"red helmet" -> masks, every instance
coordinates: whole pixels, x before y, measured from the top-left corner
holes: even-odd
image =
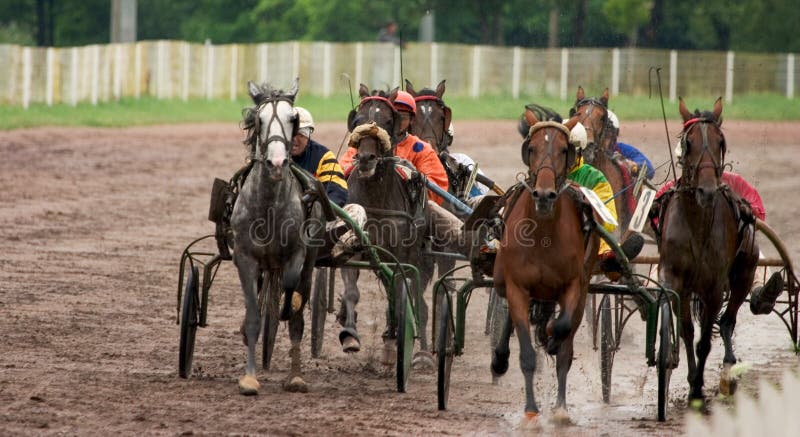
[[[403,111],[410,112],[415,115],[416,113],[416,104],[413,96],[405,91],[398,91],[395,98],[393,102],[396,111]]]

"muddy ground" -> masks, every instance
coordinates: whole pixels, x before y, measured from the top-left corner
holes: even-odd
[[[362,301],[358,312],[363,351],[351,357],[340,352],[334,318],[328,317],[323,357],[311,360],[307,334],[303,348],[306,377],[311,386],[309,394],[286,394],[280,386],[288,371],[288,331],[282,324],[272,371],[258,373],[263,387],[258,397],[239,396],[235,380],[243,374],[245,351],[237,332],[244,306],[233,264],[224,264],[211,291],[208,326],[198,330],[193,376],[188,381],[177,377],[179,327],[175,322],[178,261],[185,244],[214,230],[206,219],[213,176],[228,178],[244,162],[243,134],[235,123],[106,129],[98,128],[41,128],[0,132],[0,410],[0,435],[69,435],[292,434],[315,435],[438,434],[475,435],[516,433],[525,399],[514,338],[510,372],[497,386],[490,383],[488,338],[483,335],[487,292],[477,289],[469,305],[466,352],[454,362],[449,411],[436,409],[436,377],[434,371],[412,373],[408,394],[396,393],[393,370],[379,363],[385,299],[373,274],[362,275]],[[576,356],[569,378],[568,399],[573,425],[559,428],[547,421],[555,399],[554,360],[541,359],[536,382],[544,412],[543,435],[681,435],[686,401],[685,356],[672,379],[670,418],[665,424],[656,422],[656,372],[645,363],[642,322],[635,317],[628,323],[615,361],[611,404],[602,404],[598,352],[592,349],[586,323],[576,339]],[[797,221],[796,190],[800,183],[798,123],[727,122],[725,128],[733,168],[759,187],[768,211],[767,221],[778,231],[796,261],[800,258],[800,225]],[[743,306],[735,340],[739,359],[753,365],[742,381],[742,390],[753,393],[760,377],[776,381],[782,372],[798,367],[786,329],[776,316],[753,317]],[[457,122],[454,150],[471,154],[488,174],[507,187],[522,168],[519,156],[520,139],[513,121]],[[668,158],[663,122],[622,123],[621,140],[641,147],[658,165]],[[314,138],[336,150],[345,133],[343,122],[319,124]],[[721,340],[715,339],[706,379],[708,395],[715,395],[721,356]],[[672,145],[680,125],[673,120],[669,125]],[[712,408],[730,408],[725,403],[715,402]]]

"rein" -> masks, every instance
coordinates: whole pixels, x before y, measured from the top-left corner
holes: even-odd
[[[681,135],[681,146],[684,150],[682,152],[681,163],[687,171],[687,184],[681,188],[685,190],[693,190],[697,187],[694,185],[696,173],[705,168],[713,168],[718,180],[722,177],[723,165],[726,151],[724,137],[720,129],[720,136],[723,138],[720,145],[721,153],[720,161],[713,155],[709,148],[708,131],[708,125],[713,124],[719,129],[715,120],[700,117],[696,117],[686,121],[684,124],[684,129]],[[701,152],[697,159],[692,163],[688,163],[688,157],[686,139],[689,133],[694,127],[700,125],[701,135],[703,140]],[[706,161],[702,162],[706,153],[710,158],[710,162]]]

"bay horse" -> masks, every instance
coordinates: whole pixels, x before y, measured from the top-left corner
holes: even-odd
[[[735,388],[727,372],[736,361],[732,346],[732,338],[738,311],[752,286],[759,252],[752,225],[740,213],[736,204],[738,197],[721,179],[727,147],[721,127],[722,102],[720,97],[714,104],[713,111],[689,113],[682,98],[678,107],[684,123],[680,143],[682,152],[679,163],[682,167],[682,174],[675,187],[664,196],[660,210],[659,278],[664,286],[677,292],[680,298],[681,335],[685,344],[687,358],[690,406],[704,406],[703,389],[706,360],[710,351],[713,325],[718,323],[725,350],[720,385],[722,393]],[[696,350],[693,346],[694,328],[692,312],[698,319],[701,331]],[[723,314],[719,317],[728,290],[728,301]]]
[[[445,79],[437,85],[436,89],[423,88],[417,92],[412,83],[406,79],[405,84],[406,91],[414,97],[417,107],[417,113],[411,128],[412,132],[422,140],[428,142],[439,153],[446,152],[452,141],[452,137],[448,133],[452,117],[452,111],[444,102],[442,98],[445,92]]]
[[[316,256],[316,249],[305,237],[320,238],[323,228],[321,210],[317,204],[308,213],[302,201],[302,187],[290,168],[290,151],[297,124],[293,105],[298,88],[297,78],[288,92],[274,89],[268,84],[258,85],[248,82],[248,90],[255,106],[244,111],[243,127],[248,131],[247,143],[252,167],[241,188],[231,216],[234,245],[233,261],[237,269],[242,287],[246,310],[244,328],[247,350],[246,374],[238,380],[240,394],[257,395],[260,385],[255,376],[255,348],[262,322],[258,299],[259,289],[263,287],[262,294],[282,292],[283,304],[279,318],[289,321],[291,372],[283,388],[288,391],[308,391],[300,370],[300,344],[304,329],[303,309],[309,297],[311,274]],[[312,223],[314,218],[320,226],[307,226]],[[270,296],[277,301],[279,296]]]
[[[525,421],[538,422],[539,409],[534,396],[533,375],[536,368],[536,356],[532,342],[529,313],[544,313],[544,317],[536,317],[538,343],[545,346],[547,353],[556,356],[558,388],[555,417],[569,422],[566,410],[566,381],[573,357],[573,339],[582,319],[591,271],[597,258],[599,244],[598,235],[588,228],[592,215],[578,189],[566,179],[578,153],[570,131],[578,122],[575,118],[564,124],[551,121],[539,122],[532,110],[526,109],[526,118],[531,127],[522,148],[523,161],[528,165],[528,177],[507,204],[504,219],[505,226],[494,267],[494,283],[499,295],[507,298],[509,313],[501,338],[493,352],[491,369],[494,376],[503,375],[508,369],[509,339],[512,331],[516,331],[520,347],[520,364],[525,382]],[[560,310],[559,315],[552,319],[556,302]]]
[[[619,230],[626,230],[636,206],[633,190],[634,182],[626,166],[613,159],[613,153],[617,140],[617,134],[608,116],[609,93],[607,87],[599,98],[587,98],[583,88],[579,86],[576,95],[576,100],[570,111],[570,119],[576,119],[584,125],[589,139],[586,147],[582,152],[584,162],[600,170],[605,176],[611,186],[615,196],[615,204],[620,224]]]
[[[348,126],[352,132],[349,146],[358,150],[354,158],[354,168],[348,175],[348,204],[360,204],[367,213],[367,221],[363,229],[368,233],[371,243],[389,251],[396,260],[402,263],[410,263],[419,266],[421,282],[416,293],[411,293],[401,275],[397,276],[396,289],[403,288],[416,302],[421,331],[419,337],[421,351],[415,357],[414,361],[419,364],[423,359],[432,367],[433,362],[430,354],[426,330],[428,315],[428,307],[423,297],[423,291],[433,276],[433,260],[429,257],[421,257],[422,240],[428,231],[426,217],[424,213],[426,188],[420,183],[410,187],[397,170],[400,160],[393,155],[398,140],[400,119],[392,103],[399,88],[387,92],[367,89],[362,83],[358,91],[361,98],[359,106],[348,115]],[[339,338],[345,352],[356,352],[360,350],[360,339],[356,329],[357,313],[355,309],[360,297],[357,282],[360,270],[344,268],[341,273],[344,284],[344,293],[338,319],[342,327]],[[387,365],[395,360],[396,320],[387,320],[382,361]],[[385,262],[394,261],[384,257]]]

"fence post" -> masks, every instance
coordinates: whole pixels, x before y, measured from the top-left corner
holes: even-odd
[[[92,64],[91,77],[91,104],[96,106],[98,101],[99,83],[99,67],[100,45],[94,45],[91,47],[92,53]]]
[[[323,97],[329,97],[331,93],[331,73],[332,69],[331,48],[331,43],[327,42],[323,42]]]
[[[230,100],[235,102],[236,96],[237,85],[238,79],[238,44],[232,44],[231,47],[231,54],[230,91]]]
[[[205,92],[206,96],[206,99],[210,100],[213,96],[213,79],[214,57],[214,47],[211,43],[210,40],[206,40],[206,84],[206,88]]]
[[[430,46],[430,81],[430,85],[432,88],[436,86],[438,78],[438,45],[433,41]]]
[[[795,55],[791,52],[787,57],[787,72],[786,95],[787,99],[793,99],[794,95],[794,86],[795,76],[794,72],[795,60]]]
[[[725,100],[728,103],[732,102],[733,93],[734,69],[734,51],[727,51],[726,74]]]
[[[292,43],[293,58],[292,59],[292,77],[290,78],[290,82],[299,76],[300,51],[300,44],[297,40]]]
[[[566,101],[567,99],[567,89],[568,69],[569,53],[567,48],[562,48],[561,53],[561,67],[560,90],[560,99]]]
[[[23,67],[22,90],[22,103],[24,109],[28,109],[30,103],[31,87],[32,65],[32,55],[30,47],[23,47]]]
[[[669,92],[669,102],[675,102],[677,97],[677,50],[670,50],[670,69]]]
[[[363,43],[359,42],[360,43],[356,43],[355,74],[355,81],[354,85],[358,88],[363,81],[363,71],[362,73],[363,65]]]
[[[123,56],[122,53],[122,44],[118,43],[114,44],[113,83],[113,93],[115,100],[119,100],[121,96],[121,84]]]
[[[79,55],[77,47],[71,47],[71,75],[70,92],[71,100],[70,102],[71,106],[76,106],[78,99],[78,69]]]
[[[54,48],[49,46],[46,50],[46,104],[51,107],[53,103],[54,85]]]
[[[615,96],[619,95],[619,87],[620,65],[620,48],[612,48],[612,84],[611,95]]]
[[[259,84],[260,83],[266,82],[268,77],[268,47],[267,43],[263,43],[259,45],[260,76]]]
[[[141,83],[142,79],[141,75],[142,71],[141,46],[140,42],[135,43],[134,76],[134,95],[136,99],[139,99],[141,94]]]
[[[183,101],[187,101],[189,94],[190,68],[190,64],[191,46],[189,42],[183,42],[183,67],[182,88],[181,97]]]
[[[519,97],[520,89],[521,57],[521,51],[520,47],[516,46],[512,48],[512,96],[515,100]]]
[[[402,82],[401,73],[401,51],[399,45],[394,47],[393,79],[392,84],[399,84],[402,88],[401,80]]]
[[[471,98],[478,98],[480,94],[480,69],[481,53],[480,46],[475,45],[473,49],[472,76]]]

